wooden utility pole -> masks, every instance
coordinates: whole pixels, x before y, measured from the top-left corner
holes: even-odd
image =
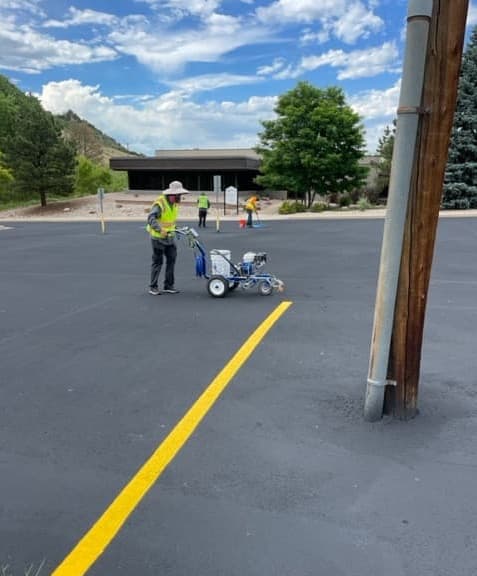
[[[388,371],[388,380],[396,382],[396,386],[387,386],[384,411],[408,420],[416,415],[423,334],[426,306],[445,170],[456,102],[468,7],[468,0],[434,0],[429,35],[420,123],[405,228]]]

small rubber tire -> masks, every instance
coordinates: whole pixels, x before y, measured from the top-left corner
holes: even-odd
[[[268,296],[272,294],[273,290],[272,284],[266,280],[264,280],[259,282],[258,287],[258,291],[260,295],[264,296]]]
[[[231,280],[233,281],[229,281],[229,285],[228,287],[229,291],[233,291],[234,290],[239,286],[240,282],[236,280]]]
[[[215,275],[210,278],[207,285],[207,290],[211,296],[217,298],[221,298],[225,297],[229,289],[228,282],[224,277],[219,275]]]

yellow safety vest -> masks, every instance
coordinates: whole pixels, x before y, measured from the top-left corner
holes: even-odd
[[[209,201],[207,196],[205,195],[200,195],[198,199],[198,208],[201,209],[207,209],[209,206]]]
[[[155,230],[148,224],[146,228],[152,238],[161,239],[166,238],[169,233],[175,232],[175,226],[178,214],[178,205],[175,203],[171,206],[164,195],[159,195],[151,207],[158,205],[161,210],[161,215],[158,221],[161,229],[160,233]]]

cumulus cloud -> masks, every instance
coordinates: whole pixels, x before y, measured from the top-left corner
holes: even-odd
[[[330,66],[334,68],[340,68],[337,76],[340,80],[375,76],[384,72],[399,72],[400,70],[397,63],[399,52],[394,42],[387,42],[380,46],[368,49],[345,52],[342,50],[331,50],[320,55],[316,55],[306,56],[302,58],[297,66],[288,65],[272,75],[275,79],[296,78],[308,72],[324,66]]]
[[[123,103],[120,99],[104,96],[98,86],[84,85],[76,79],[60,82],[51,82],[45,85],[39,97],[44,107],[57,115],[70,109],[120,142],[127,143],[131,149],[150,155],[157,149],[221,147],[253,147],[258,142],[258,133],[262,130],[261,121],[274,118],[277,96],[253,96],[238,102],[209,100],[198,104],[181,90],[173,90],[157,96],[145,95],[143,99],[138,94],[130,99],[136,103]],[[349,105],[362,117],[366,131],[367,149],[373,154],[386,125],[390,125],[395,117],[399,98],[400,81],[389,89],[364,91],[347,98]]]
[[[160,148],[207,147],[250,147],[255,145],[260,127],[260,121],[272,117],[276,101],[275,97],[251,97],[244,101],[236,103],[227,101],[219,102],[212,100],[199,104],[194,102],[180,91],[173,90],[145,102],[139,107],[126,104],[119,104],[113,99],[103,95],[98,86],[84,85],[76,79],[60,82],[51,82],[45,85],[39,97],[44,107],[54,113],[59,114],[71,109],[79,115],[119,141],[128,144],[131,149],[148,154]]]
[[[17,26],[11,21],[4,21],[0,31],[0,44],[2,48],[0,52],[0,68],[35,73],[57,66],[62,66],[70,64],[79,64],[111,60],[117,57],[117,53],[109,47],[98,45],[91,45],[63,40],[57,40],[50,36],[41,34],[37,32],[28,26]]]
[[[83,10],[79,10],[74,7],[69,7],[69,17],[62,21],[56,20],[48,20],[44,22],[43,27],[52,28],[56,27],[59,28],[66,28],[72,26],[91,25],[100,25],[113,26],[118,22],[118,18],[114,15],[89,9]]]
[[[389,88],[382,90],[367,90],[348,97],[348,103],[360,116],[370,120],[378,118],[391,117],[396,116],[398,104],[401,85],[400,78],[394,85]]]
[[[380,30],[384,24],[381,18],[375,15],[373,11],[366,7],[361,0],[314,0],[278,0],[265,7],[258,7],[256,11],[257,18],[261,21],[267,23],[274,23],[284,25],[288,23],[300,23],[311,24],[315,22],[319,22],[324,29],[314,33],[319,38],[327,38],[331,33],[339,39],[347,43],[354,43],[360,38],[367,37],[373,32]]]
[[[369,90],[360,92],[347,98],[348,104],[363,118],[366,134],[367,149],[369,153],[374,153],[386,126],[391,126],[394,119],[396,119],[401,85],[400,78],[394,85],[389,88],[382,90]]]

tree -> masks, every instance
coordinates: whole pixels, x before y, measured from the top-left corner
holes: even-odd
[[[38,100],[32,96],[26,96],[21,106],[17,106],[14,124],[14,131],[5,150],[6,164],[12,169],[15,179],[14,185],[15,189],[27,196],[39,194],[42,207],[46,206],[48,193],[52,192],[64,195],[70,194],[73,190],[73,179],[75,163],[74,149],[61,138],[60,130],[52,114],[43,110]]]
[[[377,172],[377,187],[379,188],[381,196],[387,197],[389,185],[391,169],[394,145],[396,129],[396,121],[394,119],[392,129],[389,125],[385,127],[383,136],[379,140],[377,150],[376,152],[380,159],[376,164]]]
[[[0,196],[3,191],[6,184],[13,182],[13,176],[11,171],[4,163],[4,155],[0,150]]]
[[[263,122],[264,131],[259,134],[260,142],[256,149],[262,158],[261,173],[257,178],[258,184],[271,189],[284,189],[305,200],[308,207],[313,203],[316,193],[323,196],[348,192],[361,187],[365,180],[368,169],[359,165],[359,161],[364,155],[364,131],[358,115],[346,104],[343,91],[336,87],[319,89],[306,82],[300,82],[294,89],[280,96],[275,110],[277,119]]]
[[[75,191],[77,194],[82,196],[96,193],[98,188],[105,188],[111,185],[112,179],[110,170],[94,163],[84,156],[79,156],[75,174]]]
[[[463,56],[459,82],[458,96],[445,177],[442,204],[444,208],[457,209],[477,208],[477,27],[475,27]]]

